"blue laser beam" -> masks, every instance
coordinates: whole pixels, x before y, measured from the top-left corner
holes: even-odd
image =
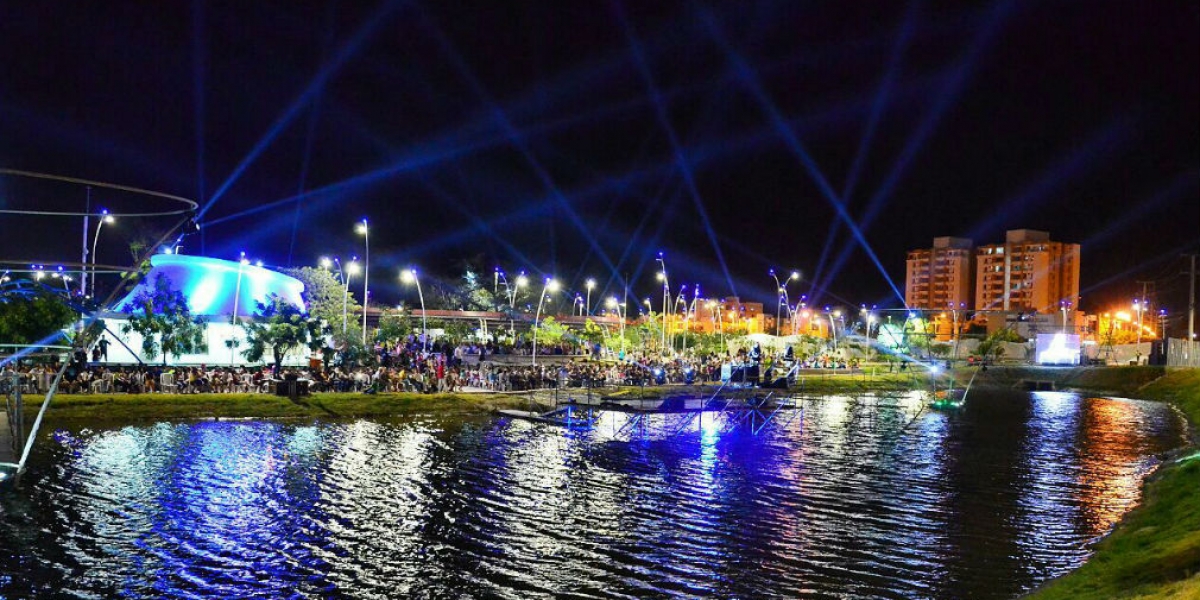
[[[888,273],[858,226],[848,212],[811,156],[758,81],[753,69],[739,54],[724,37],[718,25],[707,11],[702,11],[701,15],[707,25],[712,37],[725,53],[727,58],[742,76],[742,81],[758,102],[761,108],[768,116],[789,149],[801,163],[815,182],[825,198],[834,209],[875,265],[886,282],[902,303],[904,297]]]
[[[240,177],[245,171],[271,144],[279,135],[311,101],[336,73],[356,54],[359,49],[383,23],[386,16],[397,6],[395,0],[385,0],[337,52],[332,59],[321,68],[305,88],[286,108],[259,139],[250,151],[217,189],[213,195],[197,214],[197,219],[202,218]]]

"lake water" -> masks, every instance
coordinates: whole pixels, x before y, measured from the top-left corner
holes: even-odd
[[[420,416],[399,419],[307,422],[237,421],[118,425],[47,432],[37,447],[22,489],[0,493],[0,597],[447,598],[822,598],[1011,598],[1082,563],[1089,555],[1088,543],[1108,531],[1139,498],[1140,481],[1161,453],[1183,443],[1183,418],[1163,404],[1068,394],[973,391],[966,407],[954,412],[921,411],[920,397],[830,397],[806,402],[803,418],[755,434],[715,417],[655,419],[645,428],[624,428],[626,416],[607,412],[594,431],[581,432],[487,416]]]

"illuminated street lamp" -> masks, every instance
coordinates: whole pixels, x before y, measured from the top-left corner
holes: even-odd
[[[574,316],[577,306],[579,310],[579,316],[584,316],[584,310],[585,306],[583,297],[577,294],[573,297],[572,312]]]
[[[240,288],[244,267],[248,265],[250,261],[245,257],[245,253],[243,250],[240,254],[238,266],[238,273],[235,288],[235,293],[231,323],[235,328],[231,334],[230,338],[231,342],[236,331],[236,326],[238,323],[238,306],[240,298]],[[235,360],[235,350],[232,343],[230,345],[230,366],[233,367]]]
[[[595,279],[590,278],[586,280],[585,286],[587,291],[586,302],[585,306],[586,310],[585,314],[589,316],[591,315],[591,311],[590,296],[592,292],[596,285]]]
[[[521,288],[527,285],[528,279],[523,271],[521,271],[511,287],[508,281],[505,272],[497,268],[495,272],[497,279],[505,285],[506,293],[505,295],[508,300],[510,311],[510,336],[515,338],[515,324],[512,313],[516,311],[516,298]]]
[[[110,215],[107,209],[103,209],[96,230],[92,246],[91,255],[91,279],[90,286],[94,295],[95,293],[95,281],[96,259],[96,253],[99,236],[102,228],[104,224],[111,224],[115,222],[114,216]],[[88,274],[84,273],[85,279]]]
[[[328,258],[330,257],[321,257],[318,262],[322,268],[331,270],[335,266],[337,267],[338,279],[344,286],[343,302],[343,316],[342,320],[343,330],[343,336],[346,332],[347,328],[348,296],[348,274],[343,271],[342,265],[338,257]]]
[[[351,262],[346,267],[344,282],[343,324],[343,334],[347,333],[348,313],[348,297],[349,281],[351,277],[358,274],[360,268],[357,262],[357,257],[352,257]]]
[[[542,292],[540,296],[533,326],[532,357],[532,364],[536,366],[537,346],[537,336],[538,322],[540,318],[540,313],[545,299],[548,293],[553,293],[557,291],[559,287],[558,282],[552,278],[546,278]]]
[[[621,321],[620,326],[620,335],[622,342],[622,357],[625,353],[625,338],[626,304],[618,302],[617,298],[614,296],[608,299],[607,306],[611,309],[617,310],[619,317]]]
[[[773,279],[776,285],[777,296],[776,327],[776,336],[780,336],[780,329],[781,307],[788,306],[790,314],[791,310],[789,303],[786,287],[790,281],[797,280],[801,277],[799,271],[792,271],[788,277],[781,282],[776,274],[775,269],[769,269],[769,274]]]
[[[1136,343],[1140,345],[1143,325],[1143,314],[1145,307],[1139,300],[1135,299],[1133,302],[1133,309],[1137,316],[1137,332]]]
[[[670,301],[669,281],[663,253],[659,252],[656,260],[660,264],[661,270],[657,275],[658,280],[663,281],[663,302],[662,306],[663,310],[662,320],[663,324],[660,348],[660,352],[665,352],[666,344],[666,339],[667,323],[666,319],[667,307]]]
[[[411,268],[401,272],[401,278],[404,283],[412,283],[416,285],[422,312],[422,349],[427,352],[428,340],[427,318],[423,295],[416,269]]]
[[[363,302],[362,342],[365,348],[367,341],[367,309],[369,301],[369,228],[367,219],[363,218],[356,227],[356,231],[364,237],[364,245],[365,249],[364,262],[364,285]]]
[[[834,350],[836,349],[838,344],[836,323],[835,318],[841,318],[841,310],[835,310],[828,313],[829,320],[831,325],[831,332]]]

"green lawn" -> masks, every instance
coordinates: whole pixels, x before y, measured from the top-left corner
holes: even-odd
[[[1200,599],[1200,448],[1193,444],[1183,454],[1192,458],[1163,465],[1145,485],[1143,503],[1127,516],[1114,532],[1097,545],[1095,555],[1079,569],[1051,583],[1029,596],[1033,600],[1142,598],[1165,599]],[[1200,421],[1200,369],[1172,371],[1138,390],[1135,397],[1167,401],[1180,408],[1194,424]]]
[[[64,419],[143,420],[214,418],[364,417],[381,416],[421,412],[485,412],[503,408],[528,406],[528,396],[512,394],[435,394],[397,393],[375,394],[349,393],[322,393],[300,398],[295,403],[285,397],[263,394],[110,394],[56,395],[47,414],[49,421]],[[32,415],[42,402],[31,403],[26,407],[26,414]]]

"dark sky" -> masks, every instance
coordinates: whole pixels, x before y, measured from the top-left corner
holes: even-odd
[[[1196,2],[835,3],[489,2],[4,2],[0,9],[0,166],[104,180],[192,197],[205,207],[203,237],[187,238],[184,251],[234,259],[241,250],[272,265],[313,264],[321,254],[362,254],[355,220],[372,220],[373,293],[388,303],[408,298],[395,277],[400,268],[416,264],[431,276],[455,277],[465,259],[484,267],[555,275],[576,290],[589,275],[616,292],[615,273],[630,275],[636,294],[652,293],[655,253],[664,250],[673,285],[701,283],[708,296],[732,293],[772,303],[769,268],[802,270],[805,280],[790,288],[841,304],[898,302],[880,266],[903,292],[904,253],[940,235],[968,236],[983,244],[1000,241],[1006,228],[1048,229],[1056,240],[1082,243],[1085,309],[1132,298],[1137,280],[1153,279],[1164,306],[1181,311],[1185,296],[1178,255],[1200,243],[1200,11]],[[72,221],[0,215],[5,225],[0,257],[54,261],[78,257],[80,224]],[[0,179],[0,201],[6,208],[83,208],[80,189]],[[101,239],[101,262],[126,262],[128,240],[171,224],[164,219],[119,223]],[[95,201],[116,210],[164,206],[99,191]]]

